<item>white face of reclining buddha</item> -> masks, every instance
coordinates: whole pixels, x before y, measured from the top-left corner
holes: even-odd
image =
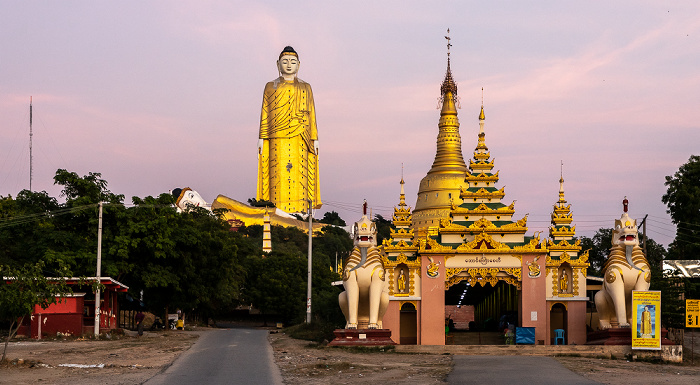
[[[196,191],[192,190],[187,190],[184,194],[182,198],[177,205],[181,210],[187,210],[189,206],[200,207],[204,207],[207,205],[203,198]]]
[[[615,221],[615,226],[613,233],[612,241],[613,245],[632,246],[639,246],[638,232],[635,219],[631,219],[625,212],[620,219]]]

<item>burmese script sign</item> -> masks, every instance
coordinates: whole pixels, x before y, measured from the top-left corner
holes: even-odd
[[[476,256],[478,257],[466,258],[465,261],[468,264],[475,264],[477,263],[482,265],[495,264],[500,263],[501,261],[501,257],[481,256],[480,257]]]
[[[696,299],[686,299],[686,327],[691,327],[696,328],[700,327],[700,300]]]
[[[480,267],[499,268],[518,268],[522,267],[521,259],[512,255],[505,254],[501,255],[485,254],[478,255],[470,254],[468,255],[460,255],[450,258],[446,261],[446,267],[453,268],[461,268],[465,267],[470,268]]]
[[[660,350],[661,348],[660,317],[661,291],[632,291],[632,349],[639,349]]]

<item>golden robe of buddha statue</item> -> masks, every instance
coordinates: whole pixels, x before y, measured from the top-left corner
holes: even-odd
[[[560,279],[560,292],[562,293],[566,293],[568,290],[569,283],[568,280],[568,275],[565,270],[563,272],[562,270],[562,275]]]
[[[641,322],[641,333],[643,337],[646,336],[652,336],[651,314],[648,309],[649,308],[645,306],[643,313],[642,311]]]
[[[311,86],[296,76],[299,68],[298,54],[289,45],[281,53],[277,64],[281,76],[266,85],[263,98],[258,148],[258,175],[256,199],[271,201],[279,208],[290,213],[307,212],[309,200],[313,208],[321,208],[318,163],[318,139],[313,96]]]
[[[406,278],[402,269],[397,280],[399,293],[403,293],[405,291],[406,287]]]

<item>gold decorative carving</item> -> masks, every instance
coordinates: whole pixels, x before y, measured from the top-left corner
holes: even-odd
[[[417,311],[417,301],[413,300],[401,300],[403,301],[399,301],[399,310],[401,310],[402,309],[404,304],[412,304]]]
[[[521,288],[522,268],[450,268],[446,270],[446,291],[450,287],[462,281],[467,280],[470,285],[481,285],[490,284],[494,286],[501,280],[518,288]]]
[[[539,244],[539,235],[530,240],[528,244],[521,246],[515,246],[512,250],[524,253],[541,252],[546,252],[547,250],[544,245],[544,242]]]
[[[440,244],[434,239],[431,237],[427,237],[427,239],[423,240],[425,242],[420,242],[419,247],[419,253],[453,253],[455,250],[448,246],[444,246]]]
[[[436,264],[432,257],[428,256],[428,260],[430,261],[429,265],[427,266],[426,273],[428,277],[433,278],[437,278],[439,275],[439,266],[441,263],[439,260]]]
[[[457,253],[464,252],[468,252],[476,250],[480,253],[501,253],[506,250],[511,250],[509,246],[504,243],[499,242],[493,239],[489,234],[485,232],[481,232],[475,236],[474,240],[471,241],[458,246],[456,249]]]
[[[540,256],[536,256],[533,262],[527,262],[528,270],[529,270],[528,274],[529,278],[538,278],[541,274],[541,270],[538,263],[536,262],[539,260]]]
[[[390,295],[394,295],[394,270],[392,267],[391,269],[387,269],[389,273],[389,293]]]
[[[500,229],[508,229],[527,230],[526,223],[527,225],[527,216],[526,216],[516,222],[507,224],[500,227]]]
[[[443,218],[440,222],[440,232],[448,231],[453,232],[464,232],[468,230],[466,226],[455,224],[449,219],[447,218]]]
[[[509,206],[502,207],[495,209],[490,209],[486,204],[482,203],[477,207],[473,209],[469,209],[461,207],[457,207],[453,210],[452,214],[462,214],[467,215],[478,214],[483,215],[487,214],[502,215],[511,215],[515,212],[514,207],[514,202]]]
[[[462,189],[460,192],[460,198],[463,199],[485,198],[489,199],[502,199],[505,195],[504,188],[494,191],[489,191],[484,188],[480,188],[476,191],[470,191],[467,189]],[[487,177],[483,179],[480,178],[477,182],[484,182],[493,180],[495,183],[498,179],[489,179],[488,175]],[[470,182],[475,180],[469,180],[469,177],[465,178],[470,181]]]
[[[580,239],[578,239],[573,243],[571,243],[566,240],[562,240],[557,242],[549,239],[545,241],[547,248],[551,251],[561,251],[572,250],[577,251],[581,250]]]
[[[485,218],[481,218],[473,223],[467,228],[475,230],[490,229],[499,229],[492,222]]]
[[[611,284],[616,280],[616,276],[614,271],[613,269],[609,269],[607,273],[605,278],[607,283]]]
[[[574,267],[586,268],[589,266],[588,259],[588,250],[582,255],[576,258],[572,258],[572,256],[565,251],[565,252],[560,255],[558,259],[552,259],[550,254],[547,256],[546,263],[546,267],[559,267],[563,263],[567,263]]]

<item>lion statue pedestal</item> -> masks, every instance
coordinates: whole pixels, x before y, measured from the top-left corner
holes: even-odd
[[[367,218],[367,206],[366,201],[363,206],[364,215],[354,226],[354,248],[343,271],[343,285],[346,290],[339,295],[339,303],[346,320],[345,329],[339,329],[334,332],[336,337],[329,345],[390,345],[395,344],[390,338],[392,330],[382,329],[382,320],[389,303],[388,287],[385,277],[385,271],[382,263],[380,250],[376,247],[376,224]]]

